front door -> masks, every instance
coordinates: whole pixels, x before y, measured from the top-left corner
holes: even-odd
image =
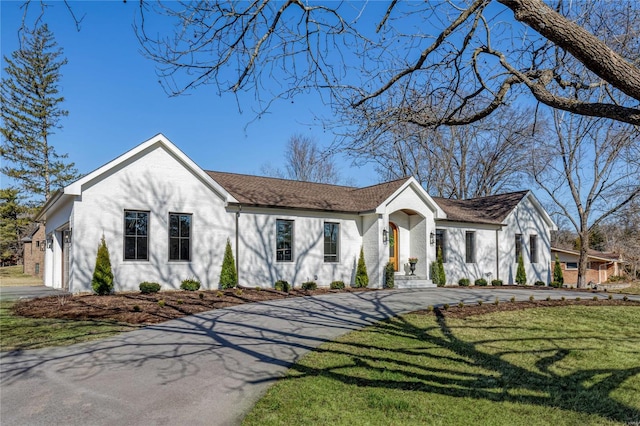
[[[396,225],[389,221],[390,236],[389,234],[389,262],[394,265],[394,270],[397,271],[399,270],[398,253],[399,242],[398,237],[398,229]]]

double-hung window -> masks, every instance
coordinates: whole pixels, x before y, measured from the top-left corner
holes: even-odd
[[[192,214],[183,214],[171,213],[169,216],[169,260],[176,261],[190,261],[191,247],[191,232]]]
[[[435,235],[436,257],[440,252],[442,255],[443,263],[446,263],[447,259],[446,246],[446,230],[442,229],[436,229]]]
[[[471,231],[467,231],[465,234],[465,259],[466,263],[476,263],[475,242],[475,232]]]
[[[339,262],[339,223],[324,222],[324,262]]]
[[[532,235],[531,234],[529,243],[530,247],[530,262],[532,263],[536,263],[538,262],[537,235]]]
[[[293,255],[294,221],[290,220],[276,219],[276,261],[281,262],[289,262],[293,261]]]
[[[149,218],[149,212],[143,211],[125,210],[124,215],[124,260],[148,260],[148,240]]]

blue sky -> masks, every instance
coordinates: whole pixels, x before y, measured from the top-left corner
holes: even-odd
[[[61,1],[51,1],[44,17],[69,63],[62,68],[61,92],[65,99],[63,106],[70,114],[62,122],[63,127],[51,140],[58,153],[67,153],[82,175],[91,171],[158,133],[162,133],[204,169],[260,175],[262,165],[280,166],[287,141],[295,132],[314,137],[321,146],[328,146],[333,140],[332,133],[324,131],[314,117],[329,115],[329,111],[316,96],[300,96],[291,101],[275,103],[267,115],[255,121],[257,105],[249,95],[241,98],[242,113],[233,95],[218,96],[213,87],[204,86],[179,97],[169,97],[160,86],[153,62],[143,57],[132,27],[137,9],[137,2],[107,1],[71,2],[75,15],[83,17],[79,33],[68,11]],[[23,16],[22,1],[2,1],[0,5],[1,25],[1,53],[3,58],[18,48],[18,30]],[[378,177],[371,167],[353,167],[348,160],[338,160],[341,175],[357,185],[362,186],[378,183]],[[32,4],[30,12],[35,12],[40,5]],[[6,64],[2,59],[3,77]]]

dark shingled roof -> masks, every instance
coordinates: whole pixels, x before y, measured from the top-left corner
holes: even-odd
[[[279,208],[290,208],[355,213],[374,210],[406,182],[409,178],[402,179],[362,188],[315,183],[214,171],[205,172],[243,205]]]
[[[446,214],[449,221],[467,222],[493,224],[500,224],[525,196],[529,191],[521,191],[464,200],[449,199],[437,197],[433,197],[434,201],[442,208]]]

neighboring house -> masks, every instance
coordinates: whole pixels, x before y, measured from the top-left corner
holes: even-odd
[[[494,208],[505,196],[510,202],[501,215],[488,214],[491,219],[449,217],[449,205],[428,195],[415,179],[407,178],[362,188],[294,181],[229,173],[204,171],[162,135],[157,135],[63,189],[49,199],[37,217],[45,223],[47,240],[45,282],[48,286],[66,288],[73,292],[90,291],[98,244],[103,234],[109,249],[116,290],[136,290],[141,281],[157,281],[166,289],[178,288],[182,280],[191,277],[199,279],[205,288],[217,288],[227,238],[232,244],[241,285],[270,287],[280,278],[298,286],[311,279],[326,288],[335,279],[354,284],[359,251],[363,247],[371,288],[384,286],[384,266],[391,261],[396,271],[396,283],[402,287],[430,286],[429,268],[436,255],[436,235],[446,234],[447,269],[450,283],[457,280],[457,269],[473,280],[488,272],[509,282],[515,266],[512,234],[534,236],[536,261],[528,265],[531,283],[539,278],[549,282],[549,232],[555,226],[530,192],[495,197]],[[408,257],[419,257],[414,277],[408,278]],[[473,251],[473,258],[465,258],[465,236],[474,231],[477,238],[466,242],[466,251]]]
[[[610,277],[620,275],[623,270],[623,264],[621,256],[615,253],[601,252],[593,250],[588,250],[587,268],[585,279],[586,283],[592,282],[596,284],[600,284],[606,282]],[[579,252],[574,250],[569,250],[551,247],[551,254],[552,268],[557,254],[561,266],[565,285],[577,285],[578,273]]]
[[[41,279],[43,278],[45,253],[45,228],[42,224],[37,224],[26,237],[22,238],[23,246],[23,273],[30,275],[36,276]]]

